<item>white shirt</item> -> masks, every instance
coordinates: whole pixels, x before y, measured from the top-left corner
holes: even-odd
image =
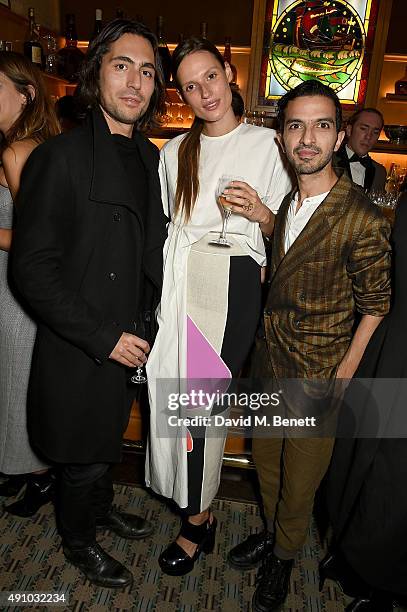
[[[352,177],[353,182],[357,184],[363,188],[364,186],[365,177],[366,169],[360,162],[356,161],[350,163],[350,169]],[[346,151],[349,159],[354,155],[354,151],[345,145]]]
[[[202,134],[199,170],[200,190],[190,218],[186,225],[179,214],[174,218],[174,204],[178,170],[178,148],[185,135],[178,136],[165,144],[161,151],[160,162],[160,174],[162,197],[165,211],[171,219],[169,234],[164,252],[167,253],[170,242],[176,238],[178,247],[187,247],[197,242],[209,232],[219,233],[222,226],[222,215],[216,199],[216,189],[219,178],[223,175],[240,177],[256,190],[263,202],[276,214],[284,197],[291,190],[291,180],[284,166],[280,151],[276,141],[276,133],[272,129],[241,123],[232,131],[222,136],[210,137]],[[231,235],[247,255],[252,256],[259,265],[265,265],[266,259],[263,239],[259,224],[237,214],[232,214],[228,222],[227,233]]]
[[[318,195],[304,199],[301,206],[297,212],[296,211],[299,196],[298,191],[294,196],[291,202],[287,215],[285,230],[285,238],[284,242],[285,254],[305,227],[313,214],[329,193],[329,191]]]

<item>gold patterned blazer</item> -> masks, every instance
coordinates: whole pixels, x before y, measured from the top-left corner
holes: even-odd
[[[284,254],[284,240],[286,217],[294,193],[287,194],[276,217],[271,264],[271,284],[265,310],[265,330],[271,369],[278,378],[298,377],[327,378],[335,376],[336,370],[350,343],[357,313],[381,316],[388,312],[390,304],[390,278],[391,250],[389,239],[391,229],[388,221],[381,212],[344,173],[325,199],[319,206],[305,227],[288,251]]]

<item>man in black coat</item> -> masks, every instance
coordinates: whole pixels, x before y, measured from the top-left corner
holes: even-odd
[[[28,420],[32,444],[46,457],[60,466],[59,521],[65,556],[94,583],[106,587],[122,587],[131,583],[133,574],[96,544],[96,526],[111,529],[123,537],[137,539],[151,534],[152,526],[142,518],[119,512],[112,507],[113,488],[108,469],[111,463],[120,461],[122,438],[128,422],[134,391],[128,383],[133,368],[145,363],[149,347],[146,328],[161,294],[162,249],[166,234],[166,219],[162,208],[158,175],[158,150],[140,132],[165,110],[163,80],[155,36],[141,23],[117,19],[106,26],[89,47],[79,85],[80,98],[92,109],[84,125],[49,141],[36,149],[26,164],[19,195],[19,209],[13,251],[13,272],[17,286],[36,317],[38,329],[33,356],[28,408]]]
[[[373,149],[377,142],[384,123],[382,114],[376,108],[365,108],[356,112],[349,118],[346,128],[346,139],[342,144],[334,159],[334,165],[339,168],[343,169],[354,182],[359,185],[366,191],[383,191],[385,186],[386,178],[386,170],[384,166],[378,163],[369,156],[369,152]]]

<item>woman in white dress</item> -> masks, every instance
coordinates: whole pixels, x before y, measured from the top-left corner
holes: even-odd
[[[169,142],[162,148],[160,169],[163,201],[170,220],[168,237],[164,250],[164,275],[162,299],[158,317],[159,331],[147,364],[151,413],[151,422],[146,481],[153,490],[175,501],[183,513],[182,527],[178,537],[160,556],[159,562],[164,573],[182,575],[190,572],[201,551],[210,552],[214,543],[216,520],[210,511],[210,505],[218,489],[225,439],[224,430],[211,437],[205,427],[169,426],[168,393],[196,389],[196,379],[207,379],[200,388],[208,389],[212,381],[224,380],[223,391],[227,389],[230,379],[238,375],[251,347],[260,314],[261,269],[266,263],[262,233],[270,236],[274,223],[274,215],[291,184],[281,159],[273,130],[238,123],[232,108],[231,71],[214,45],[205,39],[191,38],[180,44],[173,53],[173,71],[179,93],[196,115],[190,132]],[[222,216],[217,189],[221,176],[226,177],[222,191],[224,202],[232,210],[226,234],[216,245],[222,226]]]
[[[0,52],[0,271],[0,472],[9,476],[9,482],[3,485],[1,493],[14,495],[28,477],[26,492],[23,498],[5,508],[8,512],[21,516],[29,516],[35,513],[40,506],[50,500],[50,487],[53,480],[44,462],[30,446],[26,423],[26,407],[27,391],[36,326],[26,311],[12,285],[8,273],[8,255],[12,240],[14,213],[14,204],[19,188],[21,174],[26,160],[37,145],[60,131],[52,104],[48,98],[40,71],[25,57],[18,53]]]

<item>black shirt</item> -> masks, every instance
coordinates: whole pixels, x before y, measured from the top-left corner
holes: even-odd
[[[147,172],[141,158],[137,144],[132,139],[119,134],[112,134],[112,137],[123,165],[128,181],[131,192],[134,196],[134,203],[144,223],[146,218],[148,194]]]

